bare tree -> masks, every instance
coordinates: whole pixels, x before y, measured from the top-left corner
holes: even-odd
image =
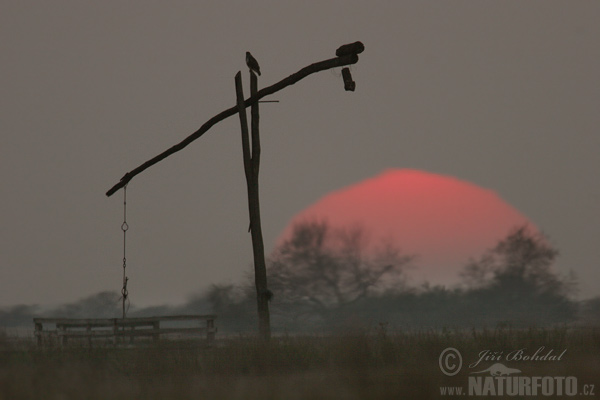
[[[493,248],[488,251],[478,260],[471,260],[461,274],[469,286],[473,287],[492,286],[499,286],[512,287],[525,285],[529,288],[533,288],[536,293],[551,293],[559,295],[565,295],[572,291],[573,282],[560,276],[552,267],[559,253],[542,233],[533,233],[527,226],[521,226],[514,229]]]
[[[468,303],[472,306],[469,313],[476,316],[483,323],[495,323],[501,321],[517,326],[529,326],[539,324],[549,324],[565,322],[573,318],[575,306],[568,296],[574,291],[575,283],[573,275],[564,277],[553,268],[558,252],[543,234],[533,232],[524,225],[515,229],[504,239],[491,249],[478,260],[471,261],[462,274],[471,290],[466,293]]]
[[[293,314],[293,318],[308,316],[326,318],[333,312],[339,312],[366,297],[391,288],[400,288],[404,286],[404,277],[403,270],[412,257],[401,254],[397,247],[387,242],[375,248],[368,248],[368,239],[364,229],[360,227],[342,228],[332,228],[326,221],[310,221],[300,223],[294,226],[291,236],[275,249],[269,261],[269,273],[270,285],[275,297],[273,304],[274,312]]]

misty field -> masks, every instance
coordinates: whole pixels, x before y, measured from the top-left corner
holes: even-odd
[[[478,368],[469,369],[468,364],[478,359],[482,351],[507,352],[522,349],[529,354],[543,346],[545,354],[551,348],[555,354],[567,350],[559,361],[504,361],[512,368],[518,368],[528,375],[551,376],[575,376],[581,384],[595,384],[597,394],[600,383],[600,329],[541,329],[447,330],[389,333],[383,325],[371,332],[353,332],[324,336],[281,336],[264,343],[253,337],[221,338],[211,347],[199,340],[163,340],[156,344],[141,344],[135,347],[96,346],[89,348],[83,343],[74,343],[66,347],[37,348],[32,341],[4,336],[0,339],[0,399],[240,399],[330,399],[440,398],[440,387],[464,385],[470,373],[488,367],[493,361],[482,361]],[[446,376],[441,372],[439,364],[440,354],[448,347],[458,348],[464,361],[462,369],[456,376]]]

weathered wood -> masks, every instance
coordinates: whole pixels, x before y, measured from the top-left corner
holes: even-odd
[[[260,162],[261,149],[259,131],[259,102],[256,102],[251,105],[251,129],[252,147],[251,151],[252,171],[255,177],[256,184],[258,185],[258,177]],[[250,93],[251,97],[256,95],[258,91],[258,78],[254,72],[250,71]]]
[[[240,71],[235,76],[235,83],[237,106],[241,129],[243,160],[244,170],[247,182],[251,180],[252,171],[251,150],[250,152],[249,136],[246,112],[244,102],[244,97]]]
[[[43,324],[38,322],[35,322],[35,318],[34,320],[34,335],[36,336],[37,340],[37,345],[40,346],[42,345],[42,335],[41,333],[43,329]]]
[[[67,330],[63,330],[55,332],[51,331],[44,331],[44,333],[54,332],[59,337],[67,337],[72,338],[79,337],[83,338],[90,337],[111,337],[115,335],[124,337],[139,336],[154,336],[163,334],[182,333],[209,333],[206,327],[173,328],[159,328],[137,329],[132,328],[130,329],[117,331],[115,334],[111,329],[103,330],[81,330],[77,331]],[[210,333],[214,334],[214,330]]]
[[[118,327],[117,320],[116,317],[113,321],[113,323],[112,327],[114,336],[113,340],[113,344],[116,345],[118,344]]]
[[[342,74],[344,83],[344,87],[346,91],[354,91],[356,86],[355,82],[353,81],[351,73],[349,68],[347,67],[346,67],[342,69]]]
[[[271,336],[270,323],[269,302],[266,269],[260,212],[259,189],[259,180],[260,158],[261,152],[259,130],[259,103],[257,102],[251,106],[251,125],[252,147],[251,168],[250,172],[251,180],[247,182],[251,232],[253,248],[253,252],[255,276],[255,286],[257,294],[257,301],[259,332],[260,337],[265,340],[269,340]],[[256,96],[258,84],[257,76],[251,70],[250,74],[251,84],[251,96]]]
[[[196,131],[177,144],[166,150],[127,173],[112,187],[106,192],[106,196],[110,196],[130,182],[138,174],[169,156],[183,149],[200,137],[214,125],[223,120],[234,115],[239,111],[236,105],[214,116],[207,121]],[[358,56],[355,54],[350,54],[342,57],[338,57],[314,63],[308,66],[272,85],[264,88],[257,92],[255,96],[250,97],[244,101],[244,107],[248,107],[257,102],[264,97],[270,95],[298,82],[302,79],[312,74],[329,69],[354,64],[358,62]]]
[[[120,323],[127,324],[140,322],[144,322],[165,321],[176,321],[197,320],[201,320],[216,319],[218,315],[212,314],[208,314],[204,315],[174,315],[170,316],[150,317],[129,317],[125,319],[116,319]]]
[[[86,333],[91,334],[92,330],[92,329],[91,325],[87,325],[86,328]],[[92,336],[90,335],[87,337],[88,341],[88,346],[91,347],[92,345]]]
[[[34,323],[45,324],[43,323],[60,324],[72,324],[72,326],[85,326],[89,324],[95,324],[102,325],[111,324],[114,322],[119,325],[127,325],[140,323],[145,324],[151,323],[157,321],[174,321],[199,320],[216,319],[218,315],[212,314],[205,315],[178,315],[154,317],[129,317],[125,319],[119,318],[82,319],[76,318],[33,318]]]
[[[155,332],[153,335],[153,340],[156,342],[158,342],[159,338],[160,326],[160,321],[157,321],[153,323],[153,329]],[[133,329],[135,329],[136,328],[132,327],[132,332],[130,333],[133,333]],[[133,340],[133,335],[131,337]]]
[[[340,46],[336,51],[336,56],[340,57],[353,54],[356,55],[362,53],[364,50],[364,46],[362,42],[358,41],[353,43]]]
[[[209,343],[210,343],[214,341],[216,332],[217,331],[214,325],[214,319],[209,319],[206,321],[207,339]]]
[[[244,168],[247,185],[248,202],[254,261],[255,279],[259,325],[259,335],[267,341],[270,337],[270,321],[268,305],[265,295],[267,290],[266,267],[260,217],[258,178],[260,155],[260,143],[258,125],[258,102],[254,103],[251,108],[252,124],[252,149],[250,143],[241,77],[241,72],[238,72],[235,77],[236,98],[241,128],[243,161]],[[257,77],[251,70],[251,95],[255,95],[257,91]]]
[[[146,336],[151,337],[157,342],[162,334],[206,334],[208,342],[214,341],[216,330],[214,323],[216,315],[178,315],[180,316],[148,317],[123,319],[119,318],[105,319],[42,318],[34,318],[35,329],[34,333],[40,346],[43,344],[43,338],[56,337],[61,345],[67,345],[70,338],[87,338],[90,346],[93,338],[114,337],[113,343],[118,343],[119,338],[129,338],[132,344],[134,337]],[[201,321],[206,319],[206,327],[198,327],[166,328],[160,326],[160,322],[177,321]],[[43,330],[43,324],[56,324],[56,330]]]
[[[123,176],[120,181],[107,191],[106,195],[111,196],[119,189],[125,187],[135,176],[174,153],[180,151],[207,131],[214,125],[238,112],[242,129],[242,142],[244,162],[244,168],[247,182],[250,219],[250,229],[252,236],[259,320],[259,334],[266,339],[270,339],[270,332],[269,301],[273,294],[267,289],[266,265],[264,257],[264,247],[260,222],[260,215],[258,181],[258,174],[260,166],[260,151],[258,102],[263,98],[297,82],[309,75],[327,69],[354,64],[358,62],[358,54],[364,50],[364,46],[360,41],[337,48],[338,57],[312,64],[268,87],[257,91],[257,77],[251,69],[251,94],[248,100],[244,100],[240,71],[235,77],[236,89],[236,105],[218,114],[207,121],[195,132],[179,143],[164,151]],[[250,149],[250,142],[245,108],[252,106],[252,149]],[[351,85],[345,80],[345,87],[348,91]],[[350,74],[346,72],[345,78]]]
[[[66,331],[66,327],[58,325],[57,326],[58,335],[61,339],[61,345],[66,345],[68,341],[68,337],[69,336],[65,335]]]

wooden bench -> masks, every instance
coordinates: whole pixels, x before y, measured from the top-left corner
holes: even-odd
[[[217,315],[177,315],[173,316],[131,318],[80,319],[70,318],[34,318],[35,334],[39,346],[56,338],[61,345],[66,345],[71,338],[86,339],[91,347],[93,338],[111,338],[114,344],[120,343],[127,337],[132,344],[135,337],[152,337],[154,341],[158,341],[161,335],[170,334],[183,336],[205,334],[208,343],[213,343],[217,330],[214,323]],[[188,325],[195,322],[207,321],[205,326],[166,327],[165,325],[182,324]],[[54,325],[55,329],[44,329],[44,325]]]

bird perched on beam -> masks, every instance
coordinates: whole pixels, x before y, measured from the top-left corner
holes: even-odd
[[[260,76],[261,74],[259,65],[256,59],[252,56],[250,52],[246,52],[246,63],[250,70],[255,72],[256,73]]]

